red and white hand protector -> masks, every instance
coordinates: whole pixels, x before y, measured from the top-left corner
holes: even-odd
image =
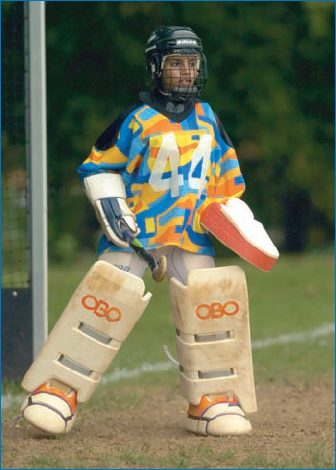
[[[222,243],[235,252],[242,258],[261,270],[270,271],[279,256],[279,252],[266,232],[262,224],[253,218],[254,216],[248,205],[238,198],[232,198],[227,200],[225,204],[214,202],[210,204],[205,208],[200,217],[200,223]]]
[[[100,173],[84,178],[84,184],[87,195],[95,209],[97,218],[100,223],[107,238],[113,243],[122,247],[128,247],[129,243],[125,239],[122,231],[127,230],[132,237],[136,237],[140,232],[136,221],[135,216],[129,208],[126,202],[126,193],[124,184],[120,174],[112,173]]]

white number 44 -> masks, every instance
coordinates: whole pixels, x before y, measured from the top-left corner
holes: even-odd
[[[174,133],[163,134],[161,146],[154,164],[152,172],[149,179],[149,183],[155,191],[159,191],[171,190],[171,197],[178,197],[180,193],[180,188],[184,183],[183,175],[178,174],[180,159],[180,154]],[[206,184],[206,178],[211,152],[212,135],[202,135],[198,145],[193,152],[191,159],[191,165],[188,177],[188,183],[190,188],[198,191],[199,198]],[[170,164],[171,174],[169,178],[163,178],[163,176],[168,160]],[[201,171],[200,176],[194,178],[193,174],[200,161],[202,161]]]

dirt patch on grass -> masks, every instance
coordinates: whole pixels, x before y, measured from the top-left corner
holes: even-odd
[[[3,417],[2,428],[2,468],[121,468],[319,468],[334,468],[334,444],[335,390],[333,381],[328,385],[317,385],[306,388],[295,383],[284,386],[269,384],[257,386],[258,412],[250,417],[253,428],[252,434],[247,436],[218,438],[197,436],[184,430],[183,421],[187,405],[181,397],[165,388],[137,387],[137,400],[126,409],[107,405],[105,411],[95,411],[94,405],[80,410],[74,427],[69,434],[59,437],[50,437],[34,429],[21,420],[19,428],[13,430],[11,418]],[[129,394],[130,386],[118,390],[119,395]],[[109,399],[113,401],[113,390]]]

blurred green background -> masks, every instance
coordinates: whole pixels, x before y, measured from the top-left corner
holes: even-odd
[[[100,230],[93,211],[81,187],[76,171],[79,164],[85,159],[97,137],[117,116],[119,112],[136,100],[138,92],[151,86],[150,78],[145,69],[144,45],[151,32],[160,25],[189,25],[202,38],[208,63],[209,79],[201,98],[210,102],[222,121],[236,148],[247,188],[243,199],[249,204],[257,219],[262,222],[281,251],[293,253],[334,244],[334,25],[335,1],[225,1],[221,2],[195,1],[84,1],[47,1],[46,6],[48,149],[49,256],[52,261],[74,260],[85,251],[95,251]],[[2,2],[2,15],[8,14],[22,2]],[[216,245],[218,256],[226,256],[225,248]],[[3,140],[3,153],[7,145]]]

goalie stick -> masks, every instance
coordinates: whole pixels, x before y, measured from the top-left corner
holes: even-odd
[[[166,273],[167,263],[165,256],[161,257],[158,262],[155,259],[142,245],[137,238],[132,237],[132,235],[126,230],[124,230],[123,233],[124,238],[128,241],[130,246],[133,250],[140,258],[144,260],[151,271],[153,279],[157,282],[162,282],[164,278]]]

